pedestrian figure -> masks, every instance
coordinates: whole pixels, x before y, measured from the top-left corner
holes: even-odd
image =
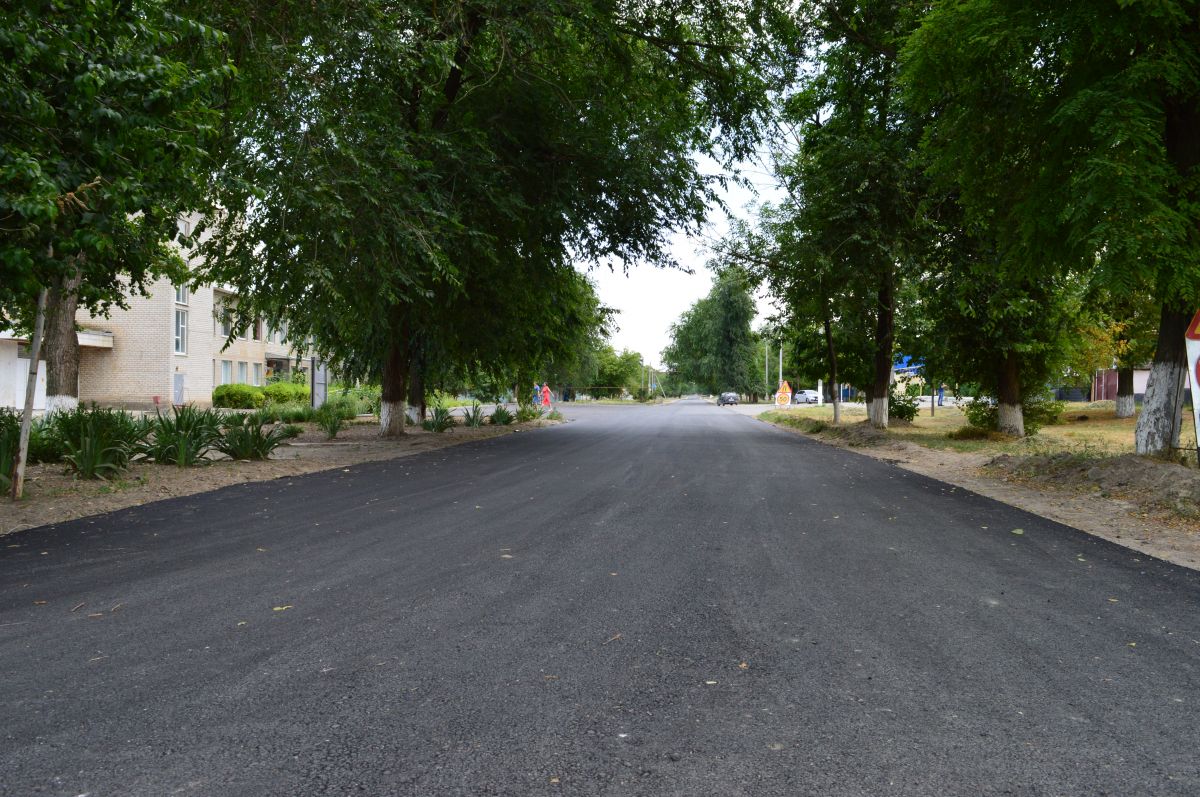
[[[540,403],[541,399],[541,390],[535,380],[533,384],[532,402],[532,406],[536,406]]]
[[[551,397],[552,393],[548,383],[544,383],[541,389],[541,402],[542,406],[547,408],[551,406]]]

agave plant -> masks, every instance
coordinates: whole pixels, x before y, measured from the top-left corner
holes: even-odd
[[[485,416],[482,409],[482,405],[478,402],[473,402],[470,408],[464,411],[464,421],[466,426],[473,428],[477,428],[482,426],[485,420]]]
[[[316,424],[326,433],[327,439],[333,440],[346,424],[346,419],[339,407],[326,404],[317,410],[314,417]]]
[[[510,425],[515,419],[512,412],[502,405],[497,405],[490,416],[490,420],[493,425]]]
[[[149,424],[149,438],[139,445],[138,452],[151,461],[186,466],[198,464],[210,452],[221,437],[222,414],[213,410],[201,410],[189,405],[177,407],[169,414],[159,413]]]
[[[431,408],[431,418],[422,422],[422,427],[429,431],[440,433],[444,432],[452,428],[456,425],[452,412],[449,408],[439,404]]]
[[[263,418],[256,413],[246,415],[235,414],[226,418],[222,435],[214,444],[215,449],[235,460],[265,460],[281,444],[298,433],[298,428],[293,426],[273,426],[268,428]]]
[[[113,431],[92,417],[76,430],[78,438],[64,440],[64,453],[62,458],[81,479],[104,479],[118,474],[127,467],[130,454],[130,446],[124,440],[113,440]]]
[[[535,405],[524,405],[519,408],[516,417],[517,421],[523,423],[539,419],[543,417],[545,413],[544,409]]]

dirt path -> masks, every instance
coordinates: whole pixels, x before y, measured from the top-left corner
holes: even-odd
[[[440,434],[412,428],[399,440],[381,440],[376,423],[355,423],[330,441],[310,423],[303,434],[277,449],[270,460],[255,462],[220,459],[202,467],[180,468],[174,466],[136,463],[118,479],[107,481],[80,481],[64,471],[63,465],[38,465],[28,468],[25,499],[15,504],[0,497],[0,535],[170,498],[204,492],[235,484],[266,480],[343,467],[364,462],[402,457],[475,440],[528,431],[557,423],[553,421],[537,421],[508,426],[458,427]]]
[[[888,439],[886,435],[867,428],[842,427],[844,437],[808,433],[785,425],[775,424],[780,428],[832,445],[842,447],[969,490],[1149,555],[1192,569],[1200,569],[1200,523],[1158,509],[1146,502],[1144,494],[1103,489],[1083,480],[1039,479],[993,463],[997,459],[993,453],[968,453],[928,448],[909,442]],[[1172,464],[1141,460],[1145,468],[1177,468]]]

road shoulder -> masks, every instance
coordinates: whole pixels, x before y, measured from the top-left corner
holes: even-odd
[[[760,422],[825,445],[841,448],[893,464],[898,467],[962,488],[1126,547],[1184,567],[1200,570],[1200,523],[1162,512],[1155,512],[1124,495],[1098,489],[1039,487],[1037,480],[1008,468],[989,466],[995,454],[933,449],[905,441],[891,440],[881,435],[858,434],[848,425],[849,433],[836,437],[810,432],[757,417]]]

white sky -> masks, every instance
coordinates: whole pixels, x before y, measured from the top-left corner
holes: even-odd
[[[720,208],[712,207],[709,213],[709,224],[700,238],[677,235],[672,242],[672,253],[680,264],[692,269],[692,274],[673,269],[660,269],[644,265],[633,265],[627,273],[605,267],[595,268],[588,272],[596,286],[601,303],[619,311],[615,320],[619,329],[613,334],[610,342],[617,350],[628,349],[640,352],[644,360],[656,367],[662,368],[661,352],[670,342],[670,326],[694,303],[711,290],[713,274],[704,266],[709,258],[706,242],[721,238],[729,228],[726,215]],[[741,218],[752,218],[752,206],[772,200],[776,193],[772,180],[759,166],[747,164],[743,167],[744,175],[754,183],[757,192],[733,185],[723,196],[730,212]],[[763,296],[758,299],[759,321],[771,312],[770,304]]]

